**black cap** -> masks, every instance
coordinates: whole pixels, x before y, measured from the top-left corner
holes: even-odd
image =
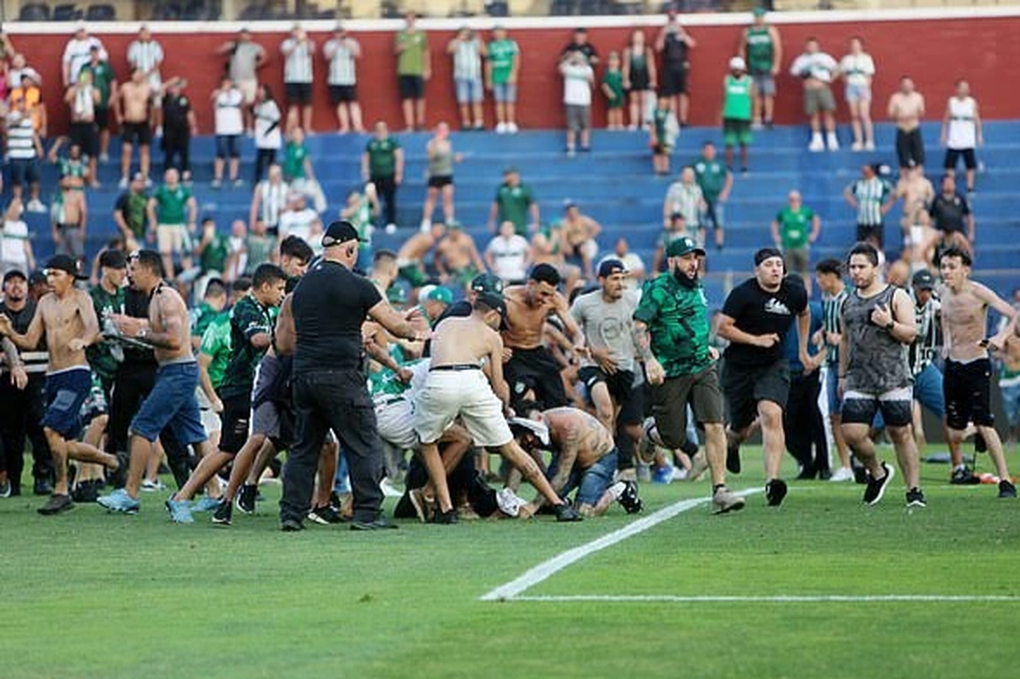
[[[627,269],[620,260],[614,258],[603,261],[599,266],[597,274],[599,278],[604,278],[617,273],[626,273]]]
[[[772,247],[765,247],[767,248],[762,248],[755,253],[754,260],[755,266],[758,266],[768,259],[775,257],[782,259],[783,255],[779,249]]]
[[[56,255],[48,260],[43,270],[59,270],[67,273],[80,280],[84,280],[88,277],[81,274],[80,275],[76,260],[68,255]]]
[[[357,230],[348,220],[339,220],[331,223],[326,230],[322,238],[321,243],[323,247],[328,247],[342,244],[353,241],[362,242],[367,242],[360,238]]]
[[[931,272],[926,269],[918,270],[913,276],[912,281],[912,287],[916,290],[933,290],[936,284],[935,278]]]
[[[5,284],[10,280],[14,278],[20,278],[23,280],[28,281],[27,275],[22,271],[18,269],[10,269],[4,274],[3,279],[3,284]]]
[[[122,251],[114,249],[109,249],[102,252],[98,263],[102,267],[122,270],[127,268],[127,259],[125,255]]]
[[[41,270],[36,270],[29,275],[28,279],[28,283],[30,287],[32,287],[41,284],[47,284],[46,274]]]

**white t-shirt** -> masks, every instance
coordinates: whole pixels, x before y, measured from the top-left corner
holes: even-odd
[[[832,56],[824,52],[804,53],[797,57],[789,71],[796,77],[810,77],[824,83],[831,83],[835,72],[838,68],[837,64]]]
[[[62,61],[70,65],[70,80],[68,84],[75,82],[83,66],[90,61],[90,50],[93,45],[97,46],[99,50],[99,56],[101,60],[108,60],[108,54],[100,40],[93,36],[89,36],[82,40],[72,38],[66,45]]]
[[[3,228],[0,232],[0,260],[9,268],[19,268],[27,274],[27,256],[25,250],[25,242],[29,240],[29,232],[27,224],[20,220],[14,222],[5,220],[3,224]]]
[[[858,55],[848,54],[843,57],[839,65],[840,71],[844,74],[847,85],[862,86],[867,86],[869,83],[869,78],[874,76],[876,71],[872,57],[864,52]]]
[[[254,106],[254,112],[255,119],[254,126],[254,131],[256,147],[260,149],[280,149],[282,145],[281,124],[281,113],[275,101],[267,100]]]
[[[564,81],[564,92],[563,103],[568,105],[591,106],[592,92],[591,84],[595,73],[589,64],[574,64],[564,63],[560,68]]]
[[[504,281],[521,281],[527,278],[526,265],[529,242],[523,237],[514,233],[508,240],[499,235],[490,241],[486,249],[492,256],[494,266],[493,273]]]
[[[228,90],[220,92],[214,100],[215,112],[215,135],[239,135],[244,133],[244,127],[242,113],[243,95],[239,89],[235,87]]]
[[[977,143],[976,130],[976,102],[974,98],[968,97],[961,99],[955,96],[950,98],[948,102],[949,114],[949,123],[947,137],[947,148],[956,150],[974,149]]]
[[[297,211],[288,210],[280,214],[279,221],[279,232],[281,240],[290,235],[297,236],[312,245],[312,225],[319,220],[319,216],[313,208],[307,208]]]

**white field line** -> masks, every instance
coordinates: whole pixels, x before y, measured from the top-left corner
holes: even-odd
[[[499,601],[513,599],[532,587],[589,555],[607,548],[645,531],[678,515],[709,502],[711,498],[699,498],[680,501],[586,544],[568,550],[530,569],[519,577],[483,595],[479,600],[486,601]],[[758,488],[742,490],[736,494],[744,497],[762,491]]]
[[[554,602],[559,603],[576,602],[623,603],[764,603],[893,603],[897,602],[946,603],[980,603],[985,602],[1020,603],[1020,596],[998,595],[894,595],[787,595],[765,596],[685,596],[663,595],[559,595],[537,596],[515,596],[508,599],[513,601],[530,602]]]

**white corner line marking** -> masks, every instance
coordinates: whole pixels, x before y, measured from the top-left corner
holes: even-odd
[[[711,498],[697,498],[680,501],[590,542],[566,551],[530,569],[519,577],[495,589],[480,597],[480,601],[501,601],[513,599],[532,587],[589,555],[607,548],[645,531],[678,515],[709,502]],[[742,497],[761,492],[759,488],[743,490],[735,494]]]
[[[892,594],[890,595],[786,595],[764,596],[717,596],[713,595],[697,596],[655,595],[559,595],[537,596],[516,596],[511,599],[516,602],[547,602],[566,603],[570,602],[627,603],[765,603],[879,603],[902,602],[968,603],[992,602],[1020,603],[1020,596],[1002,595],[912,595]]]

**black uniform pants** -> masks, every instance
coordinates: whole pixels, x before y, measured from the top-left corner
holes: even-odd
[[[829,470],[828,453],[823,417],[818,405],[821,387],[819,370],[806,375],[800,374],[792,374],[787,404],[783,417],[783,421],[787,448],[792,456],[800,463],[804,471],[817,473]]]
[[[10,383],[10,373],[4,373],[0,378],[0,451],[0,470],[6,470],[12,487],[12,494],[20,494],[20,486],[23,470],[26,438],[31,442],[33,459],[32,477],[37,480],[53,480],[53,463],[41,424],[45,409],[44,391],[45,377],[42,373],[30,373],[28,384],[24,390],[20,390]]]
[[[190,131],[185,127],[179,127],[167,125],[164,129],[163,145],[164,155],[164,169],[173,167],[182,172],[190,172]]]

